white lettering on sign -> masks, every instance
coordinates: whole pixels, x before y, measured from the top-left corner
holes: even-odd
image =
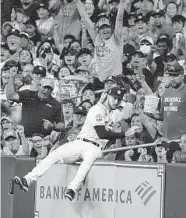
[[[132,198],[131,191],[129,190],[116,190],[105,188],[94,188],[90,189],[86,188],[84,193],[82,193],[81,188],[78,192],[77,196],[77,200],[79,200],[79,198],[82,194],[83,196],[84,201],[92,201],[109,202],[113,202],[127,204],[132,204]],[[40,199],[46,199],[50,200],[57,199],[64,199],[64,195],[66,190],[66,187],[54,186],[40,186]]]
[[[166,106],[168,107],[164,107],[164,111],[169,112],[173,112],[174,110],[174,112],[178,111],[178,107],[176,106]]]
[[[164,102],[181,102],[181,97],[166,97],[164,100]]]

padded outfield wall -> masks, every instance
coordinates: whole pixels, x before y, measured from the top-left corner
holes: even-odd
[[[146,164],[119,162],[97,161],[91,170],[83,186],[72,203],[65,200],[64,195],[67,185],[71,181],[78,169],[78,164],[73,165],[57,164],[52,167],[44,176],[39,179],[37,183],[31,186],[28,193],[24,193],[15,187],[14,195],[8,195],[9,181],[15,175],[22,176],[33,168],[36,164],[36,159],[27,158],[2,157],[1,183],[2,197],[1,206],[2,210],[1,215],[2,218],[89,218],[124,218],[122,217],[133,218],[139,217],[148,218],[186,218],[186,165],[182,164]]]

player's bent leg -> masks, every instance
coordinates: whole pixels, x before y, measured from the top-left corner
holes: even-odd
[[[40,177],[54,164],[59,162],[66,163],[73,163],[79,160],[81,156],[81,148],[77,145],[72,142],[71,142],[61,146],[52,152],[43,160],[30,172],[25,176],[22,178],[17,177],[19,176],[14,177],[14,180],[15,184],[19,185],[22,190],[24,191],[28,191],[28,187],[30,186],[32,182],[37,180]]]
[[[82,183],[85,179],[92,166],[96,159],[101,158],[102,158],[102,153],[101,149],[91,144],[91,147],[89,144],[89,148],[82,154],[83,161],[80,166],[76,174],[76,175],[73,180],[69,185],[65,194],[65,197],[69,199],[69,200],[73,200],[75,198],[75,194],[76,192],[80,187]]]

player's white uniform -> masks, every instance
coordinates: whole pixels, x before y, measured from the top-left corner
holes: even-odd
[[[116,36],[118,35],[114,32],[109,40],[102,40],[99,34],[96,36],[95,41],[95,51],[94,60],[97,65],[97,69],[99,73],[98,76],[101,81],[103,81],[109,76],[116,76],[120,74],[122,74],[122,54],[123,50],[122,41],[122,37]]]
[[[102,157],[102,152],[101,148],[105,146],[105,145],[108,140],[104,140],[99,138],[94,128],[96,126],[100,125],[104,125],[109,130],[113,123],[111,119],[112,111],[110,112],[103,104],[99,103],[90,109],[87,116],[84,124],[81,131],[78,136],[76,140],[63,145],[49,154],[46,158],[42,161],[29,173],[25,177],[29,185],[33,181],[37,180],[41,176],[54,164],[59,162],[64,163],[73,163],[77,161],[82,159],[83,161],[81,164],[75,177],[68,187],[69,189],[73,189],[75,191],[79,189],[81,184],[84,180],[90,169],[95,160]],[[82,141],[83,139],[87,139],[91,141],[95,142],[99,145],[97,146],[89,142]]]

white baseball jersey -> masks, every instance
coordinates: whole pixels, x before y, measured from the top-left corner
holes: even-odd
[[[122,37],[117,37],[115,33],[113,33],[110,39],[106,40],[101,39],[101,38],[99,34],[96,36],[95,43],[95,51],[94,60],[97,65],[98,72],[98,76],[101,81],[104,81],[107,77],[112,75],[114,76],[118,75],[122,73],[122,54],[123,50],[122,41]]]
[[[109,140],[104,139],[100,139],[96,132],[95,128],[93,127],[101,125],[105,126],[106,130],[112,130],[115,124],[123,119],[128,119],[130,116],[131,115],[129,111],[130,111],[131,107],[130,103],[125,107],[124,107],[122,111],[117,110],[111,111],[109,111],[102,103],[98,103],[90,109],[88,113],[84,124],[81,131],[78,135],[77,138],[85,138],[92,141],[96,142],[100,144],[100,147],[104,148],[106,145],[108,141]]]

